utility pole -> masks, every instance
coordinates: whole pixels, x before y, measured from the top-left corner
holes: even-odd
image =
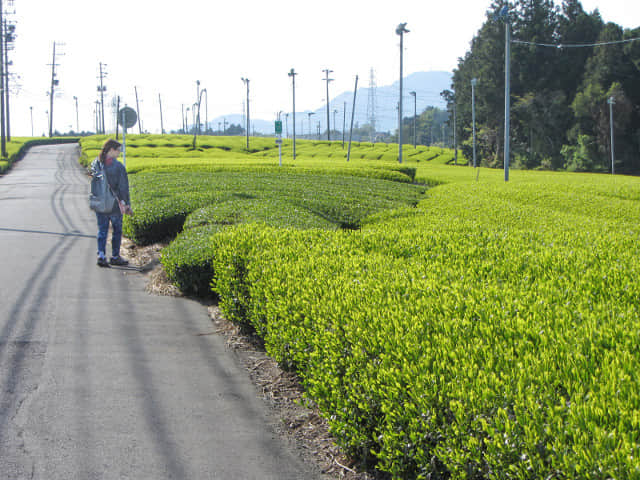
[[[9,24],[5,18],[3,22],[4,31],[2,36],[4,44],[4,60],[5,64],[4,73],[4,87],[6,102],[5,108],[6,114],[6,135],[7,141],[11,141],[10,124],[10,108],[9,104],[10,100],[9,77],[9,67],[10,63],[8,59],[9,46],[15,39],[15,25]]]
[[[296,119],[295,114],[296,116],[295,99],[295,77],[297,74],[292,67],[290,71],[287,75],[292,78],[293,105],[293,112],[292,110],[293,118],[293,158],[295,161],[296,155]]]
[[[610,130],[611,152],[611,172],[613,176],[615,173],[615,165],[614,158],[615,160],[614,147],[614,134],[613,111],[613,105],[615,104],[615,100],[613,96],[610,96],[607,102],[609,104],[610,116]]]
[[[49,121],[49,137],[53,137],[53,106],[54,102],[55,88],[59,83],[56,77],[55,67],[59,65],[56,64],[56,47],[58,45],[55,41],[53,44],[53,57],[51,66],[52,70],[50,96]]]
[[[454,152],[454,165],[457,165],[458,150],[457,147],[456,125],[456,118],[457,114],[456,99],[455,91],[454,90],[453,105],[453,113],[454,117],[453,122],[453,130]]]
[[[345,140],[346,120],[346,110],[347,104],[345,100],[344,104],[343,115],[343,119],[342,138],[342,148],[344,149],[345,144]]]
[[[101,62],[99,64],[99,75],[100,85],[98,86],[98,90],[100,93],[100,101],[101,109],[100,107],[101,123],[101,131],[100,133],[104,134],[105,132],[104,103],[104,93],[106,90],[106,86],[104,86],[103,81],[106,76],[106,72],[103,71],[103,67],[107,66]]]
[[[347,162],[350,160],[350,155],[352,139],[353,128],[355,113],[356,97],[357,93],[358,75],[356,75],[355,82],[353,101],[352,113],[351,118],[351,123],[349,141],[348,149]]]
[[[137,88],[135,85],[134,88],[136,101],[137,121],[139,128],[139,134],[142,134],[142,123],[140,114],[139,103]],[[118,111],[119,113],[119,108]]]
[[[1,85],[0,98],[0,153],[2,157],[7,157],[6,141],[5,130],[5,104],[4,97],[5,99],[4,90],[4,62],[0,62],[0,79],[2,80]],[[0,0],[0,26],[3,21],[3,0]],[[0,49],[4,51],[4,35],[0,35]]]
[[[119,130],[119,123],[117,117],[116,119],[115,125],[116,135],[116,140],[118,140]],[[120,110],[120,96],[117,96],[116,105],[116,112],[118,113]],[[123,127],[123,133],[124,131],[124,125]]]
[[[511,28],[509,14],[509,4],[507,3],[500,12],[499,17],[504,18],[505,22],[505,107],[504,130],[504,178],[505,182],[509,180],[510,144],[510,74],[511,40]]]
[[[34,137],[33,117],[33,108],[32,106],[28,107],[30,108],[31,126],[31,137]]]
[[[475,108],[475,88],[477,84],[477,78],[473,78],[471,81],[472,91],[472,120],[473,142],[473,166],[475,169],[477,165],[476,158],[476,131]]]
[[[414,149],[418,148],[417,147],[416,136],[416,128],[417,108],[417,103],[416,92],[411,90],[410,94],[414,99],[414,108],[413,129],[413,137]]]
[[[165,131],[164,132],[163,120],[162,105],[161,100],[161,96],[159,92],[158,96],[159,102],[160,116],[161,130],[161,134],[164,135]]]
[[[242,77],[241,80],[245,83],[246,87],[246,98],[247,96],[246,103],[246,149],[249,150],[249,139],[250,131],[249,98],[249,84],[250,80],[246,78]]]
[[[328,69],[324,69],[323,72],[325,72],[325,77],[324,81],[326,81],[326,95],[327,105],[326,109],[327,119],[327,140],[330,141],[330,111],[329,88],[329,82],[334,80],[329,78],[329,74],[334,71]]]
[[[398,159],[399,163],[402,163],[402,114],[403,110],[402,106],[403,86],[403,34],[410,32],[406,28],[406,23],[400,23],[396,29],[396,34],[400,35],[400,83],[399,106],[399,115],[398,132],[399,136],[398,140],[399,146],[399,152]]]
[[[74,102],[75,100],[76,118],[76,129],[77,133],[80,133],[79,127],[79,123],[78,104],[78,98],[77,96],[73,96]]]

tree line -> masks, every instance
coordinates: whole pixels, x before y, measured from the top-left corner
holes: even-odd
[[[607,172],[611,170],[610,114],[609,99],[613,98],[615,173],[640,174],[640,41],[631,39],[640,37],[640,28],[625,29],[614,23],[605,23],[598,10],[589,13],[584,10],[579,0],[565,0],[557,7],[552,0],[517,0],[508,4],[513,40],[530,42],[526,44],[513,41],[511,45],[511,156],[510,164],[518,168],[566,169],[573,171]],[[486,14],[486,20],[471,42],[470,48],[453,72],[452,92],[442,92],[449,109],[448,125],[453,128],[452,108],[456,107],[456,131],[460,147],[469,159],[472,155],[472,101],[471,80],[475,78],[476,146],[481,165],[500,168],[503,164],[504,138],[505,34],[506,22],[498,17],[507,3],[503,0],[494,0]],[[607,44],[584,47],[576,47],[585,44]],[[407,129],[412,119],[404,122]]]

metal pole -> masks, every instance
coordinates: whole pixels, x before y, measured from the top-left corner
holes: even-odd
[[[160,115],[161,129],[161,134],[164,134],[163,119],[162,109],[161,96],[162,95],[158,94],[159,102]]]
[[[31,137],[34,137],[33,117],[33,108],[32,106],[28,107],[30,108],[31,126]]]
[[[453,126],[454,156],[454,165],[457,165],[458,150],[457,147],[456,125],[456,121],[457,111],[456,102],[455,91],[454,94],[454,102],[453,107],[454,119]]]
[[[116,114],[116,123],[115,127],[116,131],[116,140],[118,139],[119,131],[119,124],[117,120],[117,113]],[[116,112],[118,112],[120,111],[120,95],[119,97],[118,95],[117,100]],[[124,126],[124,121],[123,124]]]
[[[472,91],[472,120],[473,142],[473,167],[475,168],[477,167],[476,158],[476,132],[475,109],[475,87],[477,83],[477,79],[473,78],[471,81]]]
[[[141,126],[142,122],[141,123],[140,113],[138,95],[137,88],[138,87],[134,86],[136,102],[136,106],[138,121],[139,130],[139,134],[142,134],[142,130]]]
[[[414,110],[413,129],[414,149],[418,148],[417,147],[416,134],[416,128],[417,108],[417,100],[416,93],[417,92],[413,91],[409,93],[414,99]]]
[[[334,108],[333,115],[333,120],[334,130],[336,127],[336,114],[339,112],[335,109]]]
[[[2,37],[2,41],[4,44],[4,79],[5,97],[6,127],[6,140],[11,142],[10,115],[10,101],[9,78],[8,44],[8,42],[12,36],[4,19],[3,24],[4,29]]]
[[[294,161],[296,157],[296,120],[295,113],[296,115],[295,100],[295,75],[297,75],[292,67],[288,75],[292,78],[293,100],[293,153],[293,157]]]
[[[504,178],[505,182],[509,180],[510,143],[510,57],[511,31],[510,20],[507,13],[505,24],[505,109],[504,142]]]
[[[398,116],[399,120],[398,125],[398,131],[399,139],[398,137],[399,150],[398,161],[402,164],[402,121],[403,105],[402,101],[403,91],[403,34],[410,32],[406,28],[406,23],[400,23],[396,29],[396,33],[400,36],[400,88],[399,101]]]
[[[398,119],[399,145],[399,154],[398,159],[399,163],[402,163],[402,145],[403,141],[402,136],[402,120],[403,104],[402,100],[403,92],[403,34],[401,31],[400,36],[400,85]]]
[[[245,83],[246,87],[246,97],[247,95],[246,104],[246,149],[249,150],[249,144],[250,126],[249,103],[249,79],[242,77],[241,80]]]
[[[200,134],[200,88],[199,90],[200,85],[200,81],[198,80],[196,81],[197,85],[197,93],[196,97],[198,105],[197,117],[197,121],[196,130],[197,134]]]
[[[126,132],[125,111],[123,108],[122,112],[122,116],[121,118],[123,130],[123,148],[122,150],[123,154],[123,166],[124,164],[126,170]]]
[[[611,172],[613,176],[615,173],[615,168],[614,139],[614,134],[613,111],[613,105],[615,104],[615,100],[613,96],[608,99],[610,114],[610,128],[611,150]]]
[[[0,80],[2,78],[0,96],[1,94],[0,107],[0,151],[3,158],[7,156],[5,130],[5,113],[4,90],[4,62],[0,62]],[[0,0],[0,26],[3,21],[3,0]],[[4,35],[0,35],[0,46],[4,51]],[[54,47],[55,49],[55,42]]]
[[[355,109],[357,90],[358,79],[358,75],[356,75],[353,102],[352,112],[351,119],[351,123],[349,139],[348,151],[347,160],[348,162],[350,159],[350,155],[352,139],[353,128],[355,113]]]
[[[342,142],[342,147],[344,150],[345,143],[345,139],[346,119],[346,108],[347,104],[345,100],[344,104],[343,117]]]
[[[101,115],[102,131],[101,133],[105,134],[105,129],[104,108],[104,96],[103,75],[102,68],[103,64],[101,62],[99,63],[100,69],[100,89],[101,101],[100,99],[101,105]]]
[[[53,50],[52,73],[51,82],[50,99],[49,122],[49,137],[52,137],[53,130],[52,126],[53,118],[53,103],[55,83],[55,50],[56,44],[54,41],[53,46]],[[2,133],[4,142],[4,98],[2,101],[3,116]]]
[[[78,104],[78,100],[77,96],[74,96],[76,111],[76,127],[77,133],[80,133],[79,127],[79,123]]]
[[[327,118],[327,140],[330,141],[330,109],[329,90],[328,85],[329,87],[329,82],[333,80],[329,78],[329,73],[333,72],[334,71],[327,69],[322,70],[324,71],[326,75],[325,79],[326,83],[326,92],[327,106],[326,110]]]

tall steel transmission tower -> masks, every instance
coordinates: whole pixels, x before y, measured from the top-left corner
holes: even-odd
[[[367,120],[371,128],[371,139],[372,143],[375,139],[376,127],[376,84],[375,73],[373,68],[371,68],[370,73],[370,78],[368,95],[367,112]]]

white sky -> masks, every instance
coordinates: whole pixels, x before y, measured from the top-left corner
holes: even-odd
[[[359,87],[369,86],[369,70],[374,67],[378,87],[396,82],[399,75],[399,39],[394,30],[399,23],[406,22],[410,33],[405,34],[404,73],[433,70],[451,71],[468,49],[469,43],[484,21],[491,0],[328,0],[313,2],[305,0],[262,0],[226,1],[182,0],[175,2],[143,0],[112,0],[108,2],[92,0],[15,0],[13,8],[4,0],[5,10],[16,10],[8,19],[15,21],[17,38],[15,51],[10,52],[11,72],[19,76],[20,90],[11,99],[11,134],[31,135],[30,106],[33,110],[34,135],[48,132],[47,122],[53,41],[64,43],[57,50],[65,54],[56,58],[59,89],[54,99],[54,128],[64,132],[76,128],[74,95],[78,97],[80,130],[94,130],[94,103],[97,98],[99,62],[107,64],[107,99],[118,93],[124,102],[135,108],[134,85],[138,88],[143,128],[153,133],[160,131],[158,94],[162,95],[165,130],[181,127],[181,104],[190,105],[196,101],[196,79],[208,90],[208,119],[225,114],[241,114],[246,91],[241,77],[250,78],[251,117],[273,121],[278,110],[291,111],[291,82],[287,74],[292,67],[296,69],[296,111],[313,110],[323,105],[326,94],[323,69],[331,69],[330,97],[353,90],[355,75],[359,75]],[[582,0],[582,6],[589,12],[598,7],[605,21],[612,21],[628,28],[640,26],[640,3],[636,0]]]

